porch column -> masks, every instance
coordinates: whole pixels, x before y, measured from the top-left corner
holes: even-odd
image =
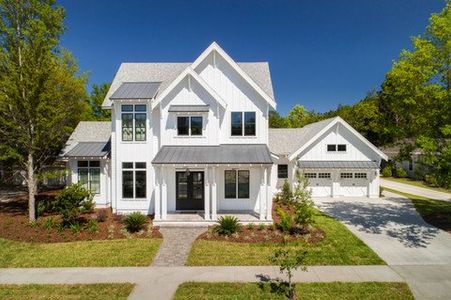
[[[210,183],[209,185],[210,177],[210,168],[206,167],[204,169],[204,211],[205,209],[204,216],[205,220],[210,220]]]
[[[161,216],[162,220],[166,220],[167,216],[167,180],[166,175],[167,177],[167,171],[165,167],[162,168],[161,177],[162,182],[161,191]]]
[[[266,195],[266,220],[271,221],[272,219],[272,197],[271,178],[271,167],[266,167],[268,168],[265,168],[267,174]]]
[[[259,204],[259,218],[260,220],[264,220],[265,219],[264,206],[266,198],[266,168],[261,167],[261,183],[260,187]]]
[[[154,219],[156,220],[160,220],[161,218],[160,202],[161,200],[160,185],[161,167],[156,167],[155,170],[155,180],[154,199],[154,215],[155,213]]]
[[[213,167],[212,169],[211,180],[212,178],[211,185],[211,219],[213,220],[217,220],[217,195],[216,176],[216,167]]]

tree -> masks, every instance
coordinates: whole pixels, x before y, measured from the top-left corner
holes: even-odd
[[[300,128],[311,123],[316,122],[322,119],[322,118],[321,114],[319,114],[313,111],[308,111],[304,106],[297,104],[290,110],[286,118],[288,123],[288,126],[292,128]]]
[[[269,111],[269,127],[272,128],[284,128],[288,127],[288,123],[286,119],[279,114],[278,112],[274,111]]]
[[[68,51],[59,48],[59,39],[63,31],[64,10],[52,0],[0,0],[0,160],[12,160],[18,169],[24,171],[29,194],[29,222],[36,220],[35,198],[38,176],[45,166],[51,164],[64,144],[65,140],[87,110],[85,85],[87,76],[79,76],[77,64]]]
[[[403,50],[398,61],[394,63],[392,68],[387,74],[382,86],[380,110],[383,115],[387,133],[396,140],[408,137],[415,137],[421,134],[433,137],[441,134],[439,128],[451,123],[451,99],[450,95],[451,79],[450,63],[451,51],[451,17],[450,12],[451,2],[447,1],[445,8],[440,13],[432,15],[428,26],[424,35],[412,38],[413,50]]]
[[[110,87],[111,83],[104,83],[99,85],[93,84],[91,93],[88,99],[88,103],[90,107],[91,115],[89,119],[99,121],[111,121],[111,110],[102,109],[102,103]]]

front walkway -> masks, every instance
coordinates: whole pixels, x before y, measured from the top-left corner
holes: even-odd
[[[153,266],[184,266],[191,248],[193,242],[200,234],[206,231],[206,227],[164,227],[159,229],[164,238],[159,250],[153,262]]]
[[[314,199],[315,204],[324,212],[340,220],[358,237],[362,240],[390,265],[451,265],[451,234],[437,228],[425,222],[418,213],[410,200],[402,196],[384,191],[386,197],[378,199],[360,198],[342,198],[338,199],[324,198],[318,198]]]
[[[407,184],[397,182],[381,178],[380,179],[380,186],[385,187],[409,194],[416,195],[432,199],[442,200],[447,201],[451,201],[451,194],[449,193],[441,192],[425,188],[415,186]]]

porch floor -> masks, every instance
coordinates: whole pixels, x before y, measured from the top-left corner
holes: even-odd
[[[184,226],[201,227],[205,227],[213,225],[216,223],[216,220],[205,220],[204,216],[205,216],[204,212],[168,212],[166,220],[154,220],[153,223],[155,226],[166,227],[180,227]],[[264,220],[260,220],[258,213],[251,211],[218,211],[217,215],[218,219],[223,216],[230,215],[235,217],[243,224],[247,224],[251,223],[256,224],[271,224],[273,221]]]

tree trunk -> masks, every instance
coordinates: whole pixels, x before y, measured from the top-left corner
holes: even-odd
[[[30,223],[36,220],[36,210],[35,203],[36,185],[36,181],[34,171],[34,160],[32,154],[28,154],[28,161],[27,165],[28,169],[27,171],[28,173],[27,186],[28,184],[29,206],[29,219]]]

